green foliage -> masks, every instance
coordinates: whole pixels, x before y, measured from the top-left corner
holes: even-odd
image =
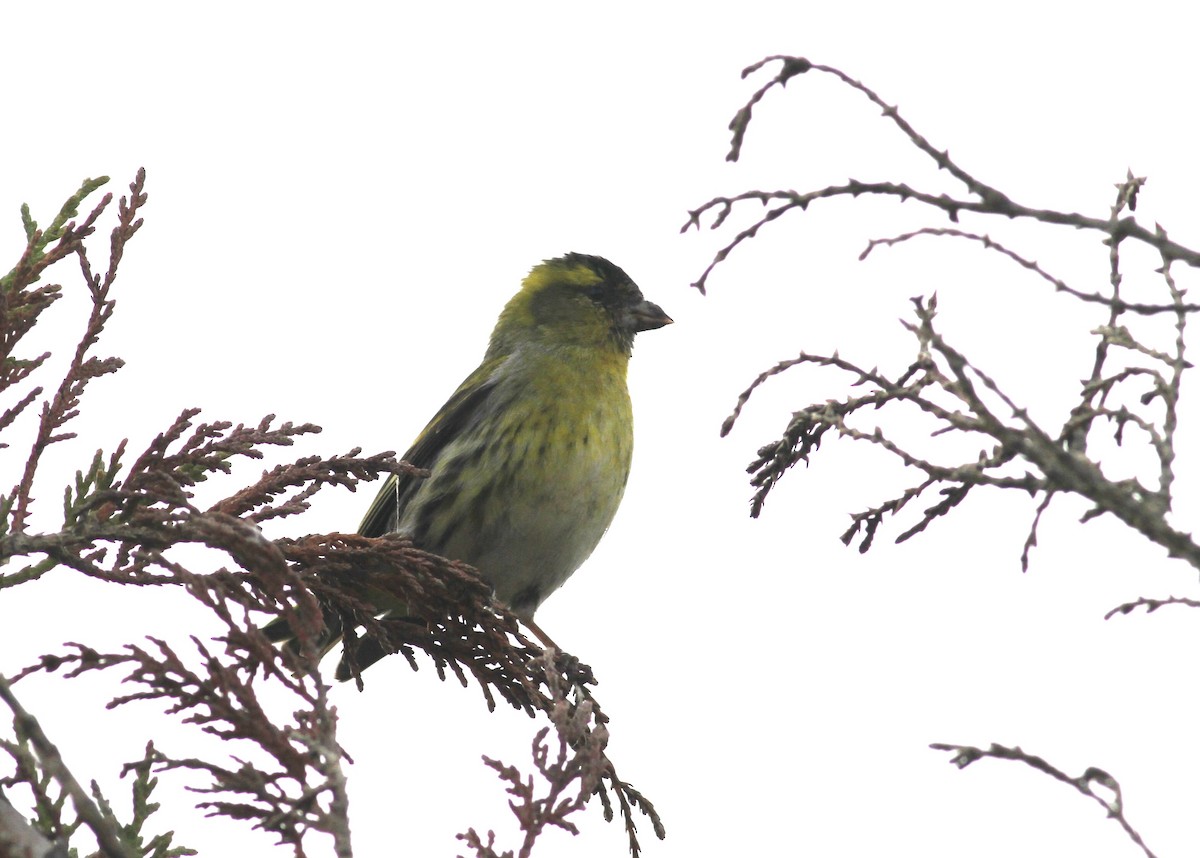
[[[103,176],[95,179],[85,179],[78,190],[65,202],[54,219],[46,230],[39,232],[38,225],[31,215],[28,204],[22,204],[20,211],[25,234],[29,248],[28,255],[30,263],[35,263],[44,258],[47,247],[63,237],[71,220],[78,217],[79,207],[86,198],[109,181],[109,177]],[[15,278],[16,268],[0,280],[0,290],[7,290]]]
[[[160,804],[149,799],[160,781],[152,775],[152,765],[156,755],[153,743],[148,741],[144,760],[128,765],[122,774],[135,773],[131,786],[133,803],[133,819],[129,824],[120,826],[121,837],[144,858],[176,858],[198,854],[195,850],[182,846],[173,846],[174,830],[151,836],[147,839],[143,830],[150,817],[160,809]]]

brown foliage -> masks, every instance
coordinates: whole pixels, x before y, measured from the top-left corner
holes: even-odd
[[[15,765],[0,787],[27,789],[45,834],[64,846],[81,823],[90,830],[104,856],[190,854],[164,834],[146,841],[140,830],[154,808],[145,800],[155,783],[151,773],[187,771],[207,813],[250,822],[304,857],[314,832],[330,836],[337,856],[352,855],[342,750],[314,649],[326,616],[337,616],[351,640],[358,629],[418,667],[418,651],[432,660],[439,675],[479,686],[490,709],[500,699],[532,715],[545,714],[559,735],[560,758],[552,765],[543,751],[546,729],[536,739],[534,763],[545,781],[554,810],[539,814],[533,781],[521,781],[526,811],[513,806],[526,834],[523,855],[548,825],[572,829],[568,818],[598,794],[610,819],[615,795],[635,854],[639,851],[632,809],[646,813],[660,837],[662,827],[650,803],[618,777],[606,754],[607,720],[592,696],[589,668],[564,655],[543,656],[472,568],[420,550],[403,538],[330,534],[268,539],[259,524],[305,513],[314,494],[328,485],[353,490],[363,481],[415,470],[389,452],[364,457],[359,449],[329,457],[307,456],[265,470],[259,478],[203,509],[193,501],[198,483],[230,476],[237,459],[263,459],[269,449],[290,446],[319,427],[276,421],[273,414],[252,425],[197,421],[199,409],[187,409],[126,466],[127,440],[108,456],[98,453],[67,490],[60,529],[33,533],[29,524],[39,463],[48,447],[73,437],[68,427],[91,380],[120,368],[122,361],[92,354],[114,307],[110,293],[127,243],[138,232],[145,176],[142,171],[119,202],[106,271],[93,274],[86,240],[112,200],[109,194],[78,224],[75,208],[105,180],[85,183],[46,231],[25,215],[28,245],[19,263],[0,283],[0,393],[21,387],[48,357],[18,358],[20,340],[63,292],[59,285],[37,285],[49,266],[73,256],[79,262],[92,303],[86,331],[60,384],[51,395],[34,386],[0,417],[0,432],[38,401],[42,408],[20,481],[0,501],[0,590],[32,583],[57,566],[114,585],[178,587],[205,606],[225,628],[217,639],[132,641],[113,653],[76,642],[15,674],[12,684],[33,673],[55,674],[65,681],[96,672],[117,673],[123,690],[108,707],[155,703],[179,721],[220,740],[247,740],[261,752],[253,763],[224,754],[181,758],[147,745],[145,757],[125,767],[135,778],[136,820],[120,824],[95,786],[89,798],[2,677],[0,692],[16,716],[14,739],[2,743]],[[299,643],[295,653],[274,647],[259,628],[266,619],[283,616]],[[402,621],[377,620],[368,594],[385,593],[408,606],[410,617]],[[176,559],[179,546],[204,545],[222,566],[207,572]],[[260,692],[268,685],[288,691],[293,702],[283,717],[264,704]],[[578,781],[578,796],[566,806],[556,798]],[[505,766],[506,782],[520,776]]]

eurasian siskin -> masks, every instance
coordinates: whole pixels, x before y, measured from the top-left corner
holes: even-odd
[[[648,301],[622,269],[600,257],[571,253],[535,266],[500,315],[483,360],[423,430],[403,459],[430,472],[428,477],[393,476],[383,485],[358,530],[365,536],[402,533],[423,549],[471,564],[493,585],[495,596],[544,639],[532,618],[538,606],[588,558],[615,516],[631,468],[632,413],[626,378],[635,333],[668,325],[673,320],[657,305]],[[354,657],[361,670],[386,654],[377,642],[364,638]],[[277,640],[288,635],[276,622],[267,633]],[[350,675],[343,659],[337,678]]]

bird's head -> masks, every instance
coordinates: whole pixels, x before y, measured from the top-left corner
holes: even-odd
[[[522,288],[509,302],[501,314],[492,336],[489,354],[505,354],[522,345],[535,343],[547,346],[578,346],[611,349],[627,355],[631,352],[634,335],[639,332],[665,326],[673,321],[659,306],[645,299],[638,287],[621,268],[600,257],[574,253],[546,261],[533,268],[523,282]]]

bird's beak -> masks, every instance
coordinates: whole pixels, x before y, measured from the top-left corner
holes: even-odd
[[[660,328],[673,323],[673,319],[668,316],[657,304],[644,300],[625,309],[623,322],[625,327],[630,331],[637,332]]]

